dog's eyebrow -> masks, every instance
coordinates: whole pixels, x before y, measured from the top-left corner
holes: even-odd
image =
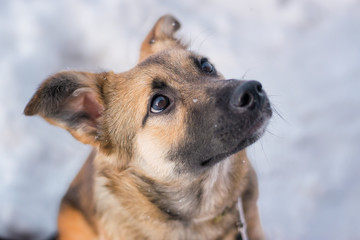
[[[152,88],[155,89],[163,89],[167,87],[166,83],[160,80],[155,79],[152,83]]]
[[[200,62],[198,57],[193,55],[191,55],[190,54],[189,59],[193,61],[195,65],[199,67],[200,66]]]

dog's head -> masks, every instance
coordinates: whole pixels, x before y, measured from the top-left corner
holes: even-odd
[[[51,123],[67,129],[73,136],[84,143],[91,144],[105,154],[117,156],[120,165],[138,167],[148,172],[159,174],[203,171],[231,155],[240,151],[257,140],[262,134],[272,113],[268,99],[259,82],[230,79],[226,80],[206,57],[188,50],[173,34],[180,28],[179,22],[171,16],[167,15],[159,19],[142,44],[139,64],[129,71],[120,74],[108,73],[91,73],[67,71],[58,73],[50,77],[43,83],[25,108],[25,115],[38,114]]]

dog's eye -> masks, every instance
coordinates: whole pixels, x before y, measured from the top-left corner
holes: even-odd
[[[170,105],[170,101],[168,97],[161,95],[157,95],[152,99],[151,108],[151,112],[155,113],[159,113],[163,111]]]
[[[209,61],[205,58],[201,59],[201,67],[202,71],[209,74],[213,72],[214,70],[214,68],[212,64],[208,62]]]

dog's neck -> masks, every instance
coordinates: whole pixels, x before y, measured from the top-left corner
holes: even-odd
[[[142,182],[140,190],[144,196],[148,199],[164,213],[174,220],[187,221],[191,221],[195,219],[208,218],[215,217],[223,212],[227,208],[231,207],[232,203],[227,201],[229,199],[213,200],[216,199],[215,194],[222,193],[228,196],[227,189],[223,187],[230,181],[229,176],[232,163],[231,159],[226,159],[196,177],[184,175],[176,177],[178,179],[167,182],[160,182],[134,172],[134,173]]]
[[[244,184],[241,180],[247,171],[246,157],[245,153],[239,153],[217,164],[207,171],[205,171],[197,177],[182,176],[177,179],[170,182],[161,182],[153,178],[146,176],[143,172],[133,168],[129,168],[120,172],[113,169],[105,168],[98,173],[98,177],[97,196],[106,197],[109,201],[109,206],[98,206],[98,211],[108,215],[102,219],[118,218],[120,214],[125,218],[133,218],[136,222],[145,221],[148,216],[159,218],[156,221],[165,222],[177,221],[187,225],[221,221],[223,216],[230,212],[237,212],[236,203]],[[136,211],[136,207],[140,205],[147,210],[140,212]],[[111,208],[109,211],[105,208]],[[119,209],[118,212],[113,209]]]
[[[217,164],[195,178],[184,175],[179,177],[171,182],[161,182],[153,178],[146,176],[143,172],[130,168],[118,173],[113,171],[105,170],[101,174],[111,174],[111,176],[107,176],[107,181],[111,182],[111,186],[115,186],[120,190],[124,182],[124,178],[129,178],[136,187],[137,191],[152,203],[157,206],[160,210],[174,218],[189,219],[220,215],[226,207],[231,207],[239,195],[242,183],[238,181],[239,172],[246,172],[246,157],[242,157],[242,154],[231,157]]]

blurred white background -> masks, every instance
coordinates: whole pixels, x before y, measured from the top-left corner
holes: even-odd
[[[66,69],[93,71],[112,70],[116,72],[125,71],[136,64],[141,42],[159,16],[168,13],[174,14],[183,25],[179,35],[190,42],[192,49],[208,56],[220,71],[228,78],[256,79],[262,82],[272,101],[285,120],[275,115],[264,138],[249,148],[248,152],[258,173],[260,185],[260,208],[264,229],[269,240],[360,239],[360,106],[360,0],[354,0],[250,0],[238,1],[234,0],[130,1],[109,0],[95,1],[58,1],[0,0],[0,235],[17,239],[43,239],[56,231],[56,216],[60,200],[70,182],[86,158],[90,148],[77,142],[64,130],[51,126],[38,117],[27,118],[22,114],[23,108],[40,83],[52,73]]]

